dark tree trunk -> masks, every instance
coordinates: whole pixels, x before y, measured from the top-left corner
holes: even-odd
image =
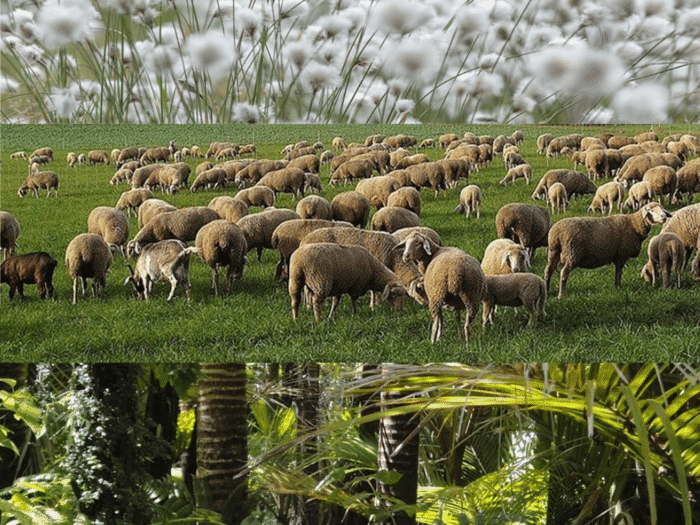
[[[20,452],[19,456],[8,448],[0,447],[0,489],[11,486],[17,478],[25,473],[28,449],[31,445],[32,438],[30,429],[21,421],[15,419],[14,414],[8,411],[0,411],[0,424],[10,431],[8,437],[14,444]],[[0,363],[0,378],[17,381],[13,389],[4,382],[0,382],[0,390],[8,392],[22,388],[27,384],[27,364]]]
[[[145,414],[155,436],[163,439],[164,451],[149,460],[148,471],[154,479],[161,479],[170,474],[172,468],[173,452],[173,445],[175,441],[177,430],[177,420],[179,412],[179,398],[173,386],[169,383],[162,387],[152,371],[151,373]]]

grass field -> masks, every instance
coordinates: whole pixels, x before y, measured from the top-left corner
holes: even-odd
[[[448,131],[495,135],[512,133],[516,127],[432,125],[404,126],[259,125],[203,126],[2,126],[2,170],[0,208],[14,214],[22,225],[18,253],[44,250],[60,261],[53,280],[59,299],[41,303],[33,286],[24,289],[29,299],[9,301],[6,286],[0,301],[0,359],[11,361],[225,361],[426,362],[641,361],[696,361],[700,344],[700,291],[687,272],[681,289],[653,289],[638,276],[646,257],[646,242],[640,257],[627,262],[621,291],[613,289],[613,266],[592,270],[577,269],[571,274],[564,299],[558,300],[552,289],[546,308],[548,315],[533,329],[525,329],[526,313],[510,308],[499,308],[493,328],[483,329],[478,316],[469,346],[457,339],[453,315],[446,311],[444,335],[438,345],[429,344],[429,312],[412,300],[398,313],[382,305],[372,313],[365,298],[353,316],[348,299],[343,300],[334,320],[315,324],[310,310],[302,310],[298,324],[292,321],[287,288],[273,280],[278,253],[266,252],[261,265],[252,254],[232,297],[213,298],[210,269],[194,256],[191,261],[192,299],[188,303],[180,292],[171,304],[165,302],[168,288],[162,283],[148,303],[134,300],[123,283],[128,274],[125,259],[116,256],[103,296],[70,304],[71,283],[63,261],[66,246],[74,236],[85,231],[88,212],[97,205],[114,206],[125,187],[108,185],[114,166],[65,166],[66,153],[135,145],[156,146],[174,139],[181,146],[200,145],[204,150],[212,140],[231,140],[256,143],[259,158],[279,158],[283,145],[304,139],[324,142],[328,148],[333,137],[340,135],[351,141],[363,141],[368,134],[408,133],[422,140]],[[650,126],[560,127],[524,127],[520,127],[527,138],[520,152],[533,165],[535,182],[504,187],[497,185],[505,173],[501,159],[496,158],[488,168],[471,175],[470,182],[479,184],[485,196],[481,219],[466,219],[453,213],[462,185],[436,198],[431,190],[423,190],[423,224],[438,230],[445,244],[459,247],[480,259],[487,244],[495,238],[494,215],[507,202],[529,202],[535,183],[547,169],[572,166],[567,158],[547,161],[536,153],[535,137],[546,131],[558,135],[575,131],[591,136],[603,130],[631,135]],[[19,198],[16,192],[27,172],[26,161],[10,160],[10,152],[52,146],[56,160],[49,166],[61,179],[59,197]],[[236,193],[237,187],[222,190],[159,196],[177,206],[206,205],[214,196]],[[553,222],[563,216],[585,215],[591,197],[575,200],[566,214],[553,215]],[[688,126],[653,126],[660,136],[675,132],[699,132]],[[546,255],[542,248],[536,254],[532,271],[542,276]],[[322,195],[329,199],[350,187],[332,187],[325,185]],[[287,194],[280,197],[276,206],[295,208],[296,202]],[[433,159],[444,156],[440,148],[426,151]],[[321,176],[326,183],[329,167],[323,166]],[[132,238],[136,231],[136,219],[131,217]]]

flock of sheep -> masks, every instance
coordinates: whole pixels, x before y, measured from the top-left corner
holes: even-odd
[[[483,303],[483,324],[492,324],[497,306],[523,306],[530,312],[529,326],[534,326],[544,309],[552,276],[561,264],[559,295],[561,299],[572,269],[615,265],[615,287],[620,287],[623,267],[629,258],[637,257],[654,224],[664,224],[661,233],[649,242],[649,260],[640,275],[654,284],[661,274],[664,287],[669,286],[674,271],[680,287],[680,276],[700,238],[700,204],[688,204],[671,215],[661,204],[689,200],[700,190],[700,162],[697,136],[684,134],[661,138],[652,132],[630,137],[602,133],[596,137],[543,135],[538,138],[538,152],[549,157],[568,155],[575,169],[556,169],[545,172],[531,197],[546,200],[553,211],[563,211],[575,195],[592,194],[589,211],[609,214],[604,217],[572,217],[551,223],[548,207],[517,202],[502,206],[496,217],[496,237],[487,247],[481,262],[458,248],[444,246],[437,231],[421,226],[421,190],[426,187],[438,194],[456,186],[471,173],[501,157],[506,170],[502,185],[531,180],[533,170],[518,150],[524,136],[518,130],[511,136],[446,135],[419,143],[413,136],[369,136],[364,144],[348,144],[338,136],[330,149],[304,141],[285,147],[280,160],[257,160],[242,157],[257,153],[254,145],[213,142],[205,153],[195,147],[179,149],[173,141],[167,146],[67,154],[66,165],[114,162],[117,168],[110,184],[130,184],[114,206],[97,206],[87,216],[87,232],[77,235],[67,246],[64,259],[73,283],[72,303],[78,300],[78,282],[85,296],[87,279],[93,279],[92,294],[97,297],[116,254],[135,260],[125,281],[137,297],[149,299],[154,281],[170,282],[169,301],[179,285],[190,295],[189,256],[195,252],[212,270],[213,293],[220,296],[219,269],[226,268],[226,290],[230,293],[245,269],[248,252],[272,249],[281,253],[274,277],[288,284],[293,319],[297,320],[301,303],[308,302],[319,322],[324,301],[332,297],[331,317],[343,295],[351,296],[353,311],[358,298],[370,292],[372,307],[381,299],[397,307],[409,296],[430,310],[432,343],[441,338],[443,308],[453,309],[460,326],[462,309],[467,316],[460,334],[467,342],[479,305]],[[58,262],[46,252],[14,255],[20,225],[13,215],[2,210],[0,217],[3,257],[0,280],[23,297],[23,284],[36,284],[41,298],[55,296],[51,278]],[[59,175],[43,168],[54,160],[52,148],[42,148],[29,155],[16,151],[10,158],[29,160],[30,172],[17,194],[58,191]],[[209,204],[178,209],[155,196],[155,191],[170,193],[188,188],[192,192],[229,186],[236,185],[237,194],[216,196]],[[482,194],[477,184],[464,186],[456,212],[479,217]],[[328,185],[357,183],[354,190],[340,192],[330,202],[314,192],[321,191],[320,165],[330,164]],[[544,279],[527,271],[537,247],[548,247]],[[295,210],[273,207],[281,191],[299,198]],[[420,148],[444,148],[444,158],[433,162]],[[128,213],[137,212],[139,231],[130,239]],[[700,278],[698,256],[692,262],[693,277]],[[193,172],[185,157],[201,158]],[[367,231],[371,207],[377,210]],[[632,213],[610,214],[628,207]],[[598,186],[596,180],[614,177]],[[587,173],[574,170],[583,164]]]

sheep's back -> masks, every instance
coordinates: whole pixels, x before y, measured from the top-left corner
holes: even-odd
[[[666,221],[662,228],[661,232],[671,232],[677,234],[681,239],[686,248],[696,248],[698,241],[700,230],[700,203],[696,203],[681,208],[672,214],[671,218]]]
[[[463,309],[463,304],[458,294],[466,291],[472,302],[480,302],[486,292],[485,276],[478,261],[470,255],[457,248],[442,248],[433,258],[426,270],[424,279],[425,289],[431,304],[438,300],[442,300],[445,305]]]

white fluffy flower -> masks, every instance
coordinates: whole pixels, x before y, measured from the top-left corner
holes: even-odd
[[[240,122],[250,124],[254,124],[258,122],[259,118],[259,112],[257,107],[245,102],[241,102],[234,104],[233,109],[233,121]]]
[[[179,56],[170,46],[158,45],[144,57],[144,67],[149,71],[161,76],[167,75],[173,71],[178,62]]]
[[[191,34],[186,41],[186,45],[191,62],[194,69],[208,75],[214,81],[218,80],[227,76],[231,73],[236,57],[235,51],[233,47],[234,41],[231,36],[217,30],[210,30],[204,33]]]
[[[637,85],[628,85],[622,88],[613,98],[612,103],[616,122],[623,124],[645,124],[664,123],[668,120],[669,94],[667,89],[660,84],[646,83]]]
[[[700,36],[700,7],[680,13],[678,21],[680,29],[685,33],[693,35],[697,37]]]
[[[382,50],[382,70],[390,76],[397,76],[418,85],[423,85],[432,83],[438,71],[441,60],[438,47],[438,42],[432,39],[413,36],[403,40],[399,46],[391,46],[385,45]]]
[[[396,103],[396,109],[401,113],[408,113],[413,111],[415,107],[415,101],[411,99],[399,99]]]
[[[486,33],[490,25],[489,14],[487,10],[479,6],[471,4],[459,10],[455,16],[455,25],[458,37],[462,41],[466,43],[471,43],[479,36]]]
[[[95,38],[100,27],[99,14],[89,1],[79,0],[70,0],[62,2],[58,0],[49,0],[40,9],[37,16],[37,21],[44,45],[51,49],[64,47],[70,44],[90,40]]]
[[[79,106],[79,102],[75,97],[71,89],[71,88],[60,89],[58,88],[53,88],[47,98],[47,102],[52,108],[58,118],[68,118],[74,115]]]
[[[304,87],[315,93],[320,90],[335,87],[339,84],[338,71],[335,67],[324,65],[315,62],[311,62],[305,69],[301,75],[300,80]]]
[[[306,64],[310,57],[310,44],[305,41],[302,40],[289,43],[286,47],[284,51],[288,59],[297,69],[301,69]]]
[[[384,33],[396,33],[403,35],[410,33],[425,23],[435,15],[431,8],[420,2],[413,0],[381,0],[370,14],[371,23],[373,27]]]
[[[263,15],[261,11],[253,9],[239,8],[235,9],[235,26],[237,34],[244,34],[250,36],[251,38],[255,36],[262,26],[263,20]]]
[[[0,75],[0,93],[16,93],[19,87],[19,83],[15,80],[4,76],[5,75]]]

